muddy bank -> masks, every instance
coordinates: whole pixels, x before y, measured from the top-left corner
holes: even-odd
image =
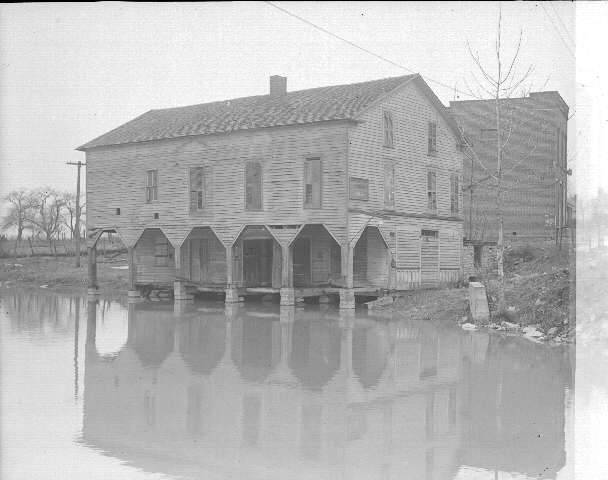
[[[574,288],[574,279],[571,275],[570,257],[567,251],[551,247],[539,247],[526,246],[507,250],[505,257],[505,294],[507,311],[499,312],[497,307],[498,295],[498,281],[496,275],[480,279],[486,287],[491,318],[485,325],[472,325],[468,309],[468,288],[460,288],[406,292],[397,299],[391,308],[398,314],[417,319],[453,320],[461,324],[469,323],[468,328],[487,327],[508,333],[523,334],[534,340],[553,340],[560,342],[573,340],[575,331],[573,302]]]
[[[83,257],[79,268],[75,267],[75,257],[52,257],[31,257],[15,259],[0,259],[0,283],[3,288],[21,288],[44,289],[59,292],[86,292],[87,282],[87,258]],[[123,254],[107,260],[99,259],[97,264],[99,289],[101,294],[109,296],[124,295],[128,289],[128,272],[126,258]]]

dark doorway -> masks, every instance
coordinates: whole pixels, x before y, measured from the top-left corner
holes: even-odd
[[[245,286],[272,286],[272,280],[273,239],[253,239],[243,241],[243,269]]]
[[[303,237],[298,239],[294,242],[293,249],[293,274],[294,286],[299,287],[310,285],[311,281],[311,243],[310,238]]]

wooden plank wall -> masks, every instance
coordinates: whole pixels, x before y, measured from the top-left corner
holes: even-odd
[[[151,229],[144,232],[137,243],[135,251],[135,260],[137,267],[137,271],[136,282],[143,284],[149,283],[168,284],[172,284],[175,279],[175,270],[174,249],[169,243],[168,248],[168,252],[167,265],[157,265],[155,253],[156,245],[156,240],[166,238],[160,230],[156,229]]]
[[[320,223],[329,225],[340,241],[344,241],[346,218],[345,201],[346,123],[329,123],[308,126],[281,127],[248,132],[236,132],[231,134],[157,141],[119,146],[103,147],[87,152],[87,227],[91,229],[97,227],[114,226],[126,228],[163,227],[171,241],[180,243],[194,226],[211,225],[223,242],[231,242],[241,226],[248,224],[287,224]],[[309,157],[320,157],[322,162],[322,209],[303,209],[303,186],[304,160]],[[244,185],[245,163],[252,160],[260,162],[263,170],[263,211],[245,211]],[[203,166],[212,178],[212,188],[206,199],[207,209],[190,213],[189,196],[189,168]],[[158,200],[150,204],[145,201],[145,172],[149,169],[158,169]],[[116,215],[116,208],[121,209],[121,215]],[[154,219],[154,213],[159,213],[159,219]]]

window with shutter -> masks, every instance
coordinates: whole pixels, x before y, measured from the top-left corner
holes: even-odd
[[[262,210],[262,165],[258,162],[249,162],[246,164],[245,181],[246,182],[245,189],[245,204],[246,210]]]
[[[389,147],[393,147],[393,122],[392,113],[389,111],[383,111],[383,126],[384,142],[384,146]]]
[[[350,199],[353,200],[362,200],[367,201],[369,198],[369,180],[355,177],[350,177],[350,187],[349,185]]]
[[[391,162],[386,162],[384,172],[384,198],[385,206],[390,208],[394,207],[395,203],[394,177],[394,164]]]
[[[146,173],[146,189],[145,187],[146,195],[146,202],[150,203],[157,200],[158,196],[158,185],[157,170],[148,170]]]
[[[437,127],[436,122],[429,122],[428,125],[428,153],[431,154],[436,153],[436,135]]]
[[[203,167],[190,168],[190,210],[193,211],[202,210],[205,206],[205,176]]]
[[[427,174],[427,208],[432,212],[436,212],[437,208],[436,189],[436,173],[430,170]]]
[[[321,167],[321,162],[319,158],[311,158],[305,160],[304,171],[304,208],[321,208],[321,184],[322,186],[321,178],[322,174]]]

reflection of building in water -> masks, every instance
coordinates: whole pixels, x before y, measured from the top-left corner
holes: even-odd
[[[485,334],[465,334],[453,328],[438,328],[430,322],[378,323],[367,318],[339,317],[335,311],[316,312],[263,309],[212,309],[175,315],[171,312],[141,310],[141,305],[129,307],[129,333],[127,342],[115,357],[97,356],[93,337],[87,346],[83,435],[86,443],[147,470],[171,473],[177,468],[186,476],[212,472],[219,477],[254,478],[373,478],[452,479],[461,463],[483,466],[494,460],[491,449],[478,448],[477,442],[501,445],[502,437],[490,430],[483,439],[476,430],[494,410],[481,401],[486,389],[495,389],[497,375],[511,375],[493,357],[492,345]],[[563,436],[550,435],[545,444],[547,449],[563,451]],[[524,419],[515,411],[502,421],[516,426]],[[484,376],[478,373],[485,360],[486,350],[491,358]],[[510,384],[503,380],[503,399]],[[526,382],[527,368],[519,372]],[[532,377],[529,389],[536,391]]]

